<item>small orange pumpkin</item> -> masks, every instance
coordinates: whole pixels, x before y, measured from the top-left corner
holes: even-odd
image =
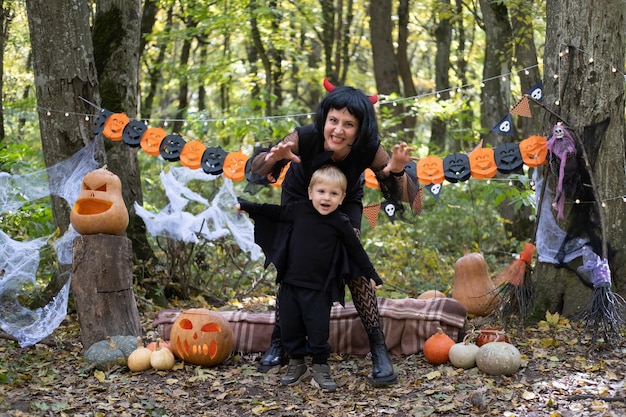
[[[141,148],[149,155],[154,156],[160,156],[160,146],[163,139],[167,136],[167,132],[163,128],[159,127],[150,127],[143,133],[140,144]]]
[[[380,189],[380,186],[376,177],[374,173],[370,168],[366,168],[364,172],[364,185],[369,188],[374,189]]]
[[[223,173],[224,177],[228,178],[236,182],[242,181],[245,177],[245,169],[246,163],[249,158],[247,155],[240,151],[228,153],[224,159],[223,168]]]
[[[530,167],[536,167],[547,163],[547,156],[548,152],[547,145],[547,140],[545,137],[537,136],[529,136],[528,138],[521,141],[519,145],[519,148],[524,164]]]
[[[445,177],[444,172],[443,160],[441,158],[434,156],[428,156],[418,161],[416,169],[419,182],[423,184],[439,184],[443,182]]]
[[[107,118],[103,127],[102,134],[109,139],[113,141],[121,141],[123,136],[124,129],[130,120],[128,116],[124,113],[113,113]]]
[[[428,338],[424,343],[423,350],[424,355],[428,362],[432,364],[442,364],[448,361],[449,357],[449,351],[456,343],[451,337],[444,333],[441,327],[437,327],[437,332]]]
[[[180,154],[180,161],[181,165],[194,170],[201,168],[202,157],[206,147],[202,142],[198,141],[190,141],[185,144]]]
[[[447,298],[446,294],[440,291],[436,290],[427,290],[419,295],[416,299],[423,299],[442,298]]]
[[[121,182],[118,176],[111,172],[104,167],[88,173],[84,176],[80,193],[70,213],[70,222],[76,231],[83,235],[102,234],[119,235],[124,234],[129,222],[129,215],[123,199]]]
[[[232,352],[234,345],[234,335],[229,322],[218,313],[205,308],[196,308],[183,311],[173,324],[170,336],[170,345],[175,355],[185,361],[196,365],[215,366],[220,364],[226,360]]]

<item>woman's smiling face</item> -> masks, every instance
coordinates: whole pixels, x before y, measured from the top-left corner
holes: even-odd
[[[352,144],[356,141],[359,128],[359,122],[357,118],[351,114],[346,108],[338,110],[333,108],[328,112],[324,126],[324,146],[325,150],[334,152],[333,156],[335,160],[343,159],[350,152]]]

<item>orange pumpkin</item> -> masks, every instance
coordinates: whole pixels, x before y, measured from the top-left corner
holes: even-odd
[[[88,173],[83,179],[81,191],[70,213],[70,222],[77,232],[84,235],[99,234],[99,233],[115,235],[120,235],[124,233],[129,223],[129,215],[123,199],[121,182],[118,176],[107,170],[106,166]]]
[[[364,185],[369,188],[374,189],[380,189],[380,186],[376,177],[374,173],[370,168],[366,168],[364,172]]]
[[[528,138],[521,141],[519,145],[519,148],[524,164],[530,167],[536,167],[547,163],[547,156],[548,152],[547,145],[547,140],[545,137],[537,136],[529,136]]]
[[[444,180],[444,170],[443,161],[441,158],[434,156],[428,156],[418,161],[416,169],[419,182],[423,184],[441,184]]]
[[[125,113],[112,113],[106,120],[103,127],[102,134],[109,139],[113,141],[121,141],[123,136],[124,129],[129,122],[130,121],[128,117]]]
[[[232,352],[234,345],[234,335],[229,322],[218,313],[204,308],[195,308],[183,311],[173,324],[170,336],[170,346],[175,355],[182,360],[196,365],[215,366],[224,362]]]
[[[443,332],[442,328],[438,327],[436,333],[429,337],[424,343],[423,350],[424,355],[428,362],[432,364],[442,364],[448,361],[449,357],[449,351],[456,343],[453,339]]]
[[[141,148],[149,155],[154,156],[160,156],[160,146],[163,139],[167,136],[167,132],[163,128],[159,127],[150,127],[143,133],[140,144]]]
[[[497,304],[496,300],[498,296],[496,291],[496,287],[489,274],[486,262],[482,254],[475,252],[473,253],[467,253],[456,261],[454,267],[454,281],[452,291],[452,297],[458,301],[467,309],[468,313],[480,316],[486,316],[492,313]]]
[[[201,168],[202,157],[206,147],[202,142],[198,141],[190,141],[185,144],[180,154],[180,163],[184,166],[191,169],[197,169]]]
[[[427,290],[419,295],[416,299],[423,299],[442,298],[447,298],[446,294],[440,291],[436,290]]]
[[[224,159],[223,168],[223,173],[224,177],[228,178],[236,182],[242,181],[245,177],[245,169],[246,163],[249,158],[247,155],[240,151],[228,153]]]
[[[491,148],[484,148],[480,147],[473,150],[469,155],[471,176],[477,179],[485,179],[494,177],[498,171],[498,169],[494,157],[494,150]]]

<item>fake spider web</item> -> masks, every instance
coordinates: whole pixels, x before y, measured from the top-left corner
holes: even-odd
[[[190,242],[201,236],[207,239],[216,239],[230,232],[243,250],[250,252],[251,258],[256,259],[262,255],[261,249],[254,242],[253,225],[247,217],[236,213],[235,206],[237,200],[230,180],[226,180],[211,203],[185,186],[191,180],[210,181],[220,177],[208,175],[201,171],[174,167],[167,174],[162,172],[161,176],[170,204],[158,214],[151,214],[136,204],[137,211],[145,221],[149,233],[155,236],[165,236]],[[66,317],[70,290],[71,276],[67,271],[67,282],[55,297],[44,307],[31,309],[19,301],[31,298],[37,288],[36,274],[40,261],[40,250],[53,236],[31,236],[31,240],[23,241],[13,240],[4,230],[0,230],[0,328],[17,339],[21,347],[32,346],[51,334]],[[83,177],[101,166],[94,158],[97,141],[93,141],[73,156],[47,169],[21,175],[0,172],[0,213],[9,213],[18,210],[26,204],[51,195],[62,197],[71,208],[79,196]],[[70,225],[67,232],[52,243],[60,265],[72,265],[73,240],[79,235]],[[190,201],[204,205],[204,209],[200,214],[194,215],[183,210]]]

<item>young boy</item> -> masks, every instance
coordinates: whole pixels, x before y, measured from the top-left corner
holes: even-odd
[[[272,259],[278,272],[277,280],[280,284],[278,299],[281,315],[281,335],[284,346],[290,357],[288,369],[281,379],[282,385],[296,384],[309,374],[304,357],[311,356],[313,379],[324,391],[333,392],[338,388],[330,373],[330,368],[327,362],[331,348],[328,342],[331,307],[334,301],[344,302],[344,279],[349,279],[353,276],[364,276],[378,283],[382,282],[362,246],[347,216],[337,210],[346,195],[347,179],[337,167],[326,165],[314,172],[308,187],[309,199],[285,205],[258,204],[240,200],[237,208],[250,214],[255,222],[255,241],[263,241],[263,230],[272,230],[266,220],[290,222],[292,228],[288,242],[279,242],[286,246],[284,259]],[[350,271],[347,260],[349,256],[358,267],[360,271]]]

